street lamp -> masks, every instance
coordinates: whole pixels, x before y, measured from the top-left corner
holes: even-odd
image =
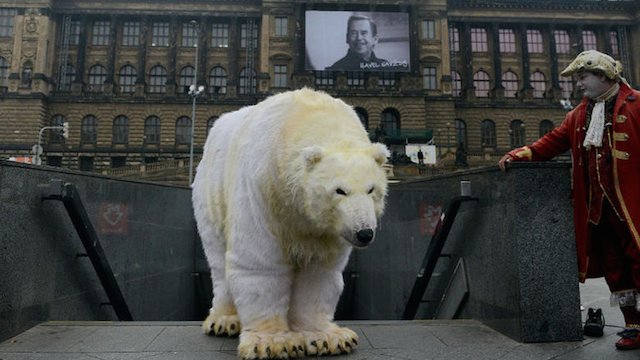
[[[34,165],[41,165],[41,155],[43,151],[41,144],[42,136],[44,131],[52,129],[62,130],[62,136],[66,139],[69,135],[69,122],[64,122],[62,126],[48,126],[41,128],[39,132],[37,144],[31,149],[34,154]]]
[[[194,44],[195,50],[195,62],[194,81],[192,85],[190,85],[188,94],[192,97],[192,115],[191,124],[190,145],[189,168],[189,185],[191,185],[193,178],[193,168],[194,134],[195,120],[196,102],[196,98],[204,91],[205,87],[201,85],[202,86],[197,86],[198,67],[198,52],[199,32],[196,21],[192,19],[191,23],[195,26],[194,27],[196,34],[196,43]]]

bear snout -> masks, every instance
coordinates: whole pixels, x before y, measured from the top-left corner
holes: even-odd
[[[365,246],[369,244],[373,239],[374,237],[374,233],[372,229],[363,229],[356,232],[357,241]]]

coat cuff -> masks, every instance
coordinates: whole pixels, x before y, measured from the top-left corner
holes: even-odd
[[[527,146],[523,146],[525,147],[518,148],[513,150],[508,153],[515,161],[531,161],[533,155],[531,149]]]

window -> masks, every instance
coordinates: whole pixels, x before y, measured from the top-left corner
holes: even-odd
[[[47,155],[47,164],[48,166],[61,167],[62,165],[62,156],[55,156]]]
[[[241,24],[241,48],[246,48],[249,41],[252,45],[254,49],[257,48],[257,42],[258,32],[257,27],[255,23],[248,24],[244,23],[246,24]],[[251,29],[249,29],[249,25],[253,25]]]
[[[79,170],[84,171],[93,171],[94,162],[94,158],[92,157],[84,156],[80,156],[79,161]]]
[[[211,69],[209,76],[209,93],[215,95],[222,94],[226,94],[227,78],[227,73],[225,69],[218,66]]]
[[[489,97],[490,85],[490,78],[488,74],[484,71],[480,70],[473,75],[473,82],[475,89],[475,96],[483,98]]]
[[[569,99],[572,97],[573,87],[573,82],[571,78],[567,78],[561,77],[559,81],[559,84],[562,90],[562,98],[565,99]]]
[[[554,34],[556,49],[556,54],[569,54],[571,47],[570,38],[568,32],[565,30],[554,30]]]
[[[80,140],[82,144],[95,144],[97,140],[97,119],[92,115],[87,115],[82,119],[81,124],[81,138]]]
[[[69,41],[69,45],[75,46],[79,45],[80,36],[80,32],[81,28],[80,21],[76,20],[72,20],[70,23]]]
[[[455,71],[451,72],[452,95],[455,97],[460,97],[462,94],[462,85],[461,78],[459,73]]]
[[[154,22],[152,26],[152,42],[151,46],[169,46],[169,22]]]
[[[208,136],[209,133],[211,128],[212,128],[215,122],[218,118],[219,117],[215,116],[208,119],[207,124],[207,131],[205,135]]]
[[[197,28],[198,24],[193,22],[187,23],[182,23],[182,33],[181,46],[186,47],[193,47],[197,45],[198,36],[198,32]]]
[[[149,93],[165,93],[166,91],[167,72],[166,72],[165,68],[160,65],[157,65],[150,69],[149,78]]]
[[[122,34],[122,46],[138,46],[140,43],[139,39],[140,31],[140,23],[137,21],[126,21],[123,23]]]
[[[611,55],[615,56],[620,55],[619,49],[617,32],[615,31],[610,31],[609,33],[611,49]]]
[[[527,46],[529,53],[536,54],[540,54],[544,52],[542,35],[540,30],[534,29],[529,29],[526,31],[527,39]]]
[[[315,78],[314,82],[316,86],[325,87],[333,86],[334,85],[334,81],[333,72],[327,71],[318,71],[314,72]]]
[[[176,124],[176,145],[181,145],[190,144],[191,124],[191,119],[185,116],[178,118]]]
[[[540,123],[539,132],[539,136],[542,137],[553,130],[554,129],[554,125],[552,121],[548,120],[542,120]]]
[[[544,98],[544,93],[546,89],[545,79],[545,75],[542,73],[538,71],[535,72],[530,75],[530,81],[533,88],[533,97],[536,98]]]
[[[120,70],[119,74],[119,78],[120,92],[123,93],[131,93],[135,92],[135,83],[137,79],[137,71],[133,66],[129,65],[124,65]]]
[[[160,144],[160,119],[156,116],[150,116],[145,120],[144,127],[144,144]]]
[[[62,91],[70,91],[71,89],[71,85],[75,80],[75,69],[72,65],[68,64],[67,63],[66,70],[60,84],[59,85],[59,90]]]
[[[357,107],[354,109],[364,128],[367,129],[369,128],[368,114],[366,110],[365,109],[360,107]],[[378,141],[378,138],[374,140]]]
[[[88,91],[95,92],[102,92],[107,75],[106,69],[101,65],[93,65],[89,70]]]
[[[471,28],[471,44],[473,52],[487,52],[488,50],[486,29],[482,28]]]
[[[255,93],[256,85],[256,75],[255,70],[251,69],[244,68],[240,71],[239,82],[239,94],[251,94]]]
[[[186,66],[181,69],[178,81],[178,88],[177,93],[181,93],[188,94],[190,85],[195,85],[195,71],[194,67],[190,66]]]
[[[228,47],[229,41],[229,25],[225,23],[212,23],[212,29],[211,46],[214,47],[224,47],[224,48]]]
[[[427,40],[432,40],[436,38],[435,32],[436,30],[436,24],[434,20],[428,19],[426,20],[422,20],[421,25],[422,34],[422,39]]]
[[[52,129],[49,133],[49,142],[52,144],[59,144],[63,143],[65,139],[62,134],[64,132],[60,129]],[[56,127],[60,127],[64,125],[64,120],[65,120],[63,115],[58,114],[52,117],[51,121],[50,126]]]
[[[497,144],[496,141],[496,127],[493,121],[489,119],[486,119],[481,122],[481,145],[484,149],[484,147],[491,147],[495,148]]]
[[[18,14],[16,9],[1,8],[0,11],[0,37],[12,37],[13,35],[14,20],[14,16]]]
[[[456,149],[459,150],[463,150],[467,148],[467,141],[466,124],[463,120],[459,119],[455,119],[455,124],[454,122],[456,138]]]
[[[378,75],[378,85],[384,87],[388,87],[395,86],[396,84],[396,77],[395,73],[391,72],[380,72]]]
[[[102,46],[109,45],[110,21],[97,21],[93,23],[92,36],[92,45]]]
[[[9,65],[5,58],[0,56],[0,87],[6,87],[8,86],[9,66]]]
[[[400,117],[398,111],[395,109],[385,109],[381,115],[381,127],[384,133],[388,136],[392,136],[397,135],[398,131],[400,128]]]
[[[287,69],[287,65],[274,65],[274,86],[277,87],[287,87],[288,73]]]
[[[280,37],[288,36],[288,18],[279,16],[275,18],[275,36],[282,36]]]
[[[499,48],[501,53],[516,53],[516,48],[515,35],[512,29],[499,29]]]
[[[120,115],[115,118],[113,122],[112,134],[112,138],[113,144],[128,144],[129,126],[129,121],[126,116]]]
[[[115,156],[111,157],[111,167],[114,168],[124,167],[126,164],[126,157],[124,156]]]
[[[583,30],[582,33],[583,45],[583,49],[586,50],[597,50],[597,40],[596,36],[594,32],[590,30]]]
[[[423,68],[423,88],[429,90],[433,90],[437,89],[437,81],[436,68],[434,67],[426,66],[424,67]]]
[[[504,97],[509,98],[515,98],[517,94],[519,84],[518,83],[518,78],[515,73],[511,71],[506,71],[502,76],[502,85],[504,88]]]
[[[513,120],[510,125],[509,131],[510,135],[511,148],[516,148],[524,146],[525,142],[525,128],[524,123],[520,120]]]
[[[365,76],[364,72],[355,71],[355,72],[350,71],[346,73],[347,77],[347,85],[351,87],[364,87],[365,83]]]
[[[460,45],[459,32],[458,28],[452,27],[450,28],[449,29],[449,41],[450,51],[457,52],[461,51],[460,50]]]

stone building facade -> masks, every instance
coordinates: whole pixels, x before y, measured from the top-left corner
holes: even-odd
[[[511,0],[335,1],[253,0],[123,1],[37,0],[0,0],[0,159],[31,157],[38,141],[42,146],[41,163],[90,171],[190,157],[191,145],[191,120],[195,112],[193,150],[196,157],[201,153],[207,130],[219,115],[257,102],[274,93],[306,86],[324,90],[354,106],[373,138],[376,129],[384,129],[384,141],[400,154],[407,144],[436,144],[438,165],[454,162],[454,152],[463,153],[469,165],[492,161],[509,149],[533,141],[561,122],[566,111],[564,104],[577,104],[580,94],[573,90],[572,82],[560,78],[558,74],[581,50],[596,49],[610,53],[624,64],[626,79],[634,86],[640,83],[640,47],[631,45],[640,42],[640,4],[634,0],[571,0],[541,1]],[[304,22],[308,11],[370,12],[402,13],[408,16],[409,72],[314,71],[308,69],[306,54],[309,45]],[[204,89],[198,96],[189,95],[189,87],[195,82]],[[63,138],[57,127],[69,123],[69,138]]]

